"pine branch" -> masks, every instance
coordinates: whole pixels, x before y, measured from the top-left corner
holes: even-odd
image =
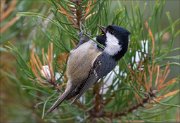
[[[13,12],[16,8],[16,5],[17,1],[15,0],[11,1],[9,5],[6,4],[7,1],[5,0],[3,0],[1,4],[0,15],[1,15],[0,18],[0,22],[4,22],[2,21],[6,22],[5,21]],[[6,24],[1,26],[3,27],[0,27],[0,33],[2,33],[6,31],[8,29],[16,22],[17,22],[18,19],[19,21],[19,17],[15,16],[17,17],[14,17],[9,21],[6,23],[4,23]]]
[[[92,3],[96,1],[97,0],[90,1],[86,0],[88,1],[76,0],[71,0],[72,4],[68,3],[67,4],[68,9],[67,9],[61,5],[61,6],[58,11],[59,12],[64,15],[65,15],[68,20],[73,24],[74,28],[78,29],[80,31],[82,27],[83,23],[84,25],[85,20],[88,15],[90,11],[93,6]],[[86,3],[88,4],[85,4]]]
[[[15,10],[16,5],[17,1],[15,0],[12,1],[8,7],[8,9],[4,9],[6,8],[4,7],[8,5],[5,5],[6,1],[7,0],[3,0],[1,5],[1,9],[0,14],[1,14],[0,18],[0,22],[1,22],[9,16],[13,11],[14,10]],[[4,12],[4,10],[5,10],[5,11]]]

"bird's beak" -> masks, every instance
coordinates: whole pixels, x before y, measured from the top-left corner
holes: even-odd
[[[98,26],[104,35],[106,32],[106,28],[103,26],[98,25]]]

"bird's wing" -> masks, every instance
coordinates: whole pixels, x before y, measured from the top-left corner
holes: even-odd
[[[89,88],[96,82],[101,78],[106,75],[112,70],[113,70],[116,65],[115,59],[114,61],[113,58],[107,54],[106,53],[102,53],[102,54],[98,56],[96,60],[94,62],[92,68],[89,73],[89,76],[87,78],[82,84],[78,94],[72,102],[72,103],[76,100],[80,98],[78,97],[81,97],[84,92]]]

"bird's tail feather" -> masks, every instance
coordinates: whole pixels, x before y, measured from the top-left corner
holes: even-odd
[[[59,97],[55,103],[54,102],[53,106],[50,106],[52,107],[48,109],[47,114],[51,112],[61,104],[66,98],[69,94],[69,92],[70,94],[73,89],[71,86],[70,88],[66,89],[64,93],[60,96]]]

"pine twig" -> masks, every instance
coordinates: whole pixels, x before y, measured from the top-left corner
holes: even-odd
[[[0,22],[5,21],[5,19],[9,17],[10,14],[12,14],[13,10],[17,9],[16,8],[15,9],[17,1],[15,0],[11,1],[8,6],[7,4],[6,6],[6,0],[2,0],[0,11]],[[3,33],[4,32],[16,22],[16,21],[20,18],[16,16],[14,17],[4,25],[1,27],[0,28],[0,33]],[[7,8],[4,7],[7,6]]]
[[[4,3],[5,5],[6,0],[2,0],[5,1],[5,2],[2,2],[1,8],[2,6],[1,10],[0,14],[1,14],[0,18],[0,22],[1,22],[6,18],[10,15],[8,14],[11,14],[14,9],[15,9],[17,1],[15,0],[12,1],[9,6],[7,10],[5,11],[3,11],[3,7],[5,6]]]
[[[92,110],[90,112],[91,117],[100,118],[106,118],[104,117],[112,119],[113,118],[119,118],[123,116],[125,116],[130,113],[131,113],[135,110],[136,110],[141,107],[144,107],[144,103],[145,104],[151,101],[155,97],[156,92],[155,90],[151,90],[149,93],[149,95],[143,99],[141,103],[137,103],[137,104],[124,111],[120,112],[115,112],[117,113],[111,112],[106,112],[101,110],[101,112],[96,112]]]
[[[80,32],[81,28],[81,25],[84,24],[86,18],[90,12],[90,11],[93,7],[92,3],[96,1],[97,0],[87,1],[87,5],[82,5],[82,2],[84,1],[80,0],[72,0],[70,1],[74,4],[67,3],[68,9],[65,9],[61,4],[61,6],[58,10],[58,12],[64,15],[65,15],[69,22],[73,24],[73,27],[79,30]]]

